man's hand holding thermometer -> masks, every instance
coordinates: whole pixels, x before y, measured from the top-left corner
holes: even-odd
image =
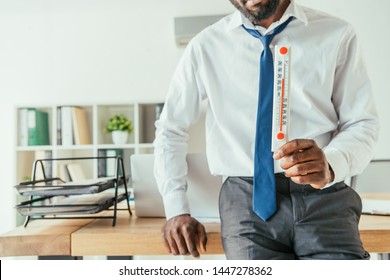
[[[298,184],[310,184],[313,188],[320,189],[333,181],[334,177],[333,171],[328,163],[324,153],[320,147],[319,148],[314,140],[306,139],[295,139],[297,140],[292,140],[281,146],[281,147],[274,151],[274,160],[281,160],[280,165],[285,171],[285,176],[290,177],[292,181]]]
[[[333,171],[328,163],[324,153],[320,147],[316,144],[314,140],[306,139],[299,139],[288,141],[289,128],[290,122],[290,106],[289,102],[290,98],[290,61],[291,49],[286,46],[275,46],[274,74],[274,92],[272,148],[275,160],[281,160],[280,165],[285,171],[285,176],[290,177],[292,181],[298,184],[310,184],[313,188],[320,189],[333,181],[334,177]]]

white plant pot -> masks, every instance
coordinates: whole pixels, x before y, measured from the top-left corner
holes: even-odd
[[[129,132],[119,131],[112,131],[112,140],[114,144],[119,145],[128,143],[127,142]]]

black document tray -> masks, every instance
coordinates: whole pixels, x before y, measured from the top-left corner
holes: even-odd
[[[116,203],[123,201],[126,197],[126,193],[118,194],[116,202],[115,197],[112,191],[107,191],[99,194],[90,195],[70,196],[53,203],[40,205],[34,205],[34,200],[26,201],[21,204],[17,205],[16,208],[20,214],[26,216],[49,215],[74,215],[95,214],[108,209]]]
[[[58,183],[44,186],[29,184],[31,182],[25,182],[15,186],[20,195],[29,196],[62,196],[73,195],[92,194],[101,192],[115,186],[115,182],[116,178],[112,177],[107,177],[103,178],[83,180],[75,182],[70,182],[62,183],[59,179],[55,178],[53,179],[53,183]],[[122,185],[124,180],[120,179],[118,183],[118,186]]]
[[[30,198],[26,201],[22,202],[16,206],[17,211],[27,217],[24,224],[25,228],[31,219],[70,219],[97,218],[112,219],[112,226],[116,225],[117,210],[126,210],[132,215],[129,202],[129,197],[127,185],[130,176],[126,176],[123,159],[120,155],[115,157],[84,157],[62,158],[39,159],[34,162],[32,180],[20,183],[15,187],[19,194]],[[47,161],[63,161],[90,160],[106,159],[111,158],[116,160],[116,177],[97,178],[86,180],[71,182],[65,182],[59,178],[46,177],[45,167],[43,163]],[[97,213],[105,210],[112,210],[112,215],[87,215]],[[126,200],[128,206],[124,209],[118,209],[118,202]],[[43,179],[36,179],[37,167],[42,169]],[[124,193],[118,189],[123,185],[124,189]]]

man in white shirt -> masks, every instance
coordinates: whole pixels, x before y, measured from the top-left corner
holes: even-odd
[[[191,217],[186,194],[187,154],[188,129],[200,117],[202,100],[208,100],[206,116],[206,150],[211,174],[226,176],[221,192],[220,207],[223,246],[227,259],[368,259],[369,255],[362,246],[358,230],[358,224],[361,212],[361,202],[357,194],[344,184],[344,180],[361,172],[373,157],[373,147],[377,140],[379,127],[370,84],[353,29],[350,25],[339,19],[299,5],[292,0],[230,0],[237,11],[204,30],[193,39],[186,49],[173,77],[166,102],[160,118],[156,123],[155,156],[155,176],[164,201],[167,222],[163,228],[164,243],[171,254],[192,255],[197,258],[206,248],[207,239],[203,225]],[[251,36],[245,29],[255,29],[263,35],[269,34],[292,17],[293,19],[282,32],[274,37],[270,47],[273,51],[275,44],[291,46],[290,125],[289,142],[274,152],[274,165],[277,194],[277,212],[268,220],[264,221],[252,212],[252,193],[257,104],[259,96],[259,58],[264,48],[259,40]]]

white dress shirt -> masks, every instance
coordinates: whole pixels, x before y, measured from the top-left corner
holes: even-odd
[[[206,115],[206,152],[211,173],[224,176],[253,176],[255,136],[257,108],[259,92],[259,61],[263,48],[261,42],[247,33],[242,27],[256,28],[265,35],[292,16],[296,18],[282,32],[274,37],[271,47],[283,44],[291,47],[290,117],[289,140],[301,138],[312,139],[322,148],[329,163],[335,174],[334,182],[338,182],[361,172],[373,157],[373,147],[377,140],[379,126],[370,83],[353,28],[344,21],[320,12],[299,5],[292,1],[279,22],[273,23],[267,30],[253,25],[237,11],[204,30],[190,41],[175,71],[161,117],[156,123],[155,156],[155,176],[164,201],[167,219],[177,215],[190,212],[186,192],[186,179],[187,169],[186,158],[189,127],[200,118],[203,100],[209,100]],[[275,172],[282,172],[278,162],[275,162]]]

